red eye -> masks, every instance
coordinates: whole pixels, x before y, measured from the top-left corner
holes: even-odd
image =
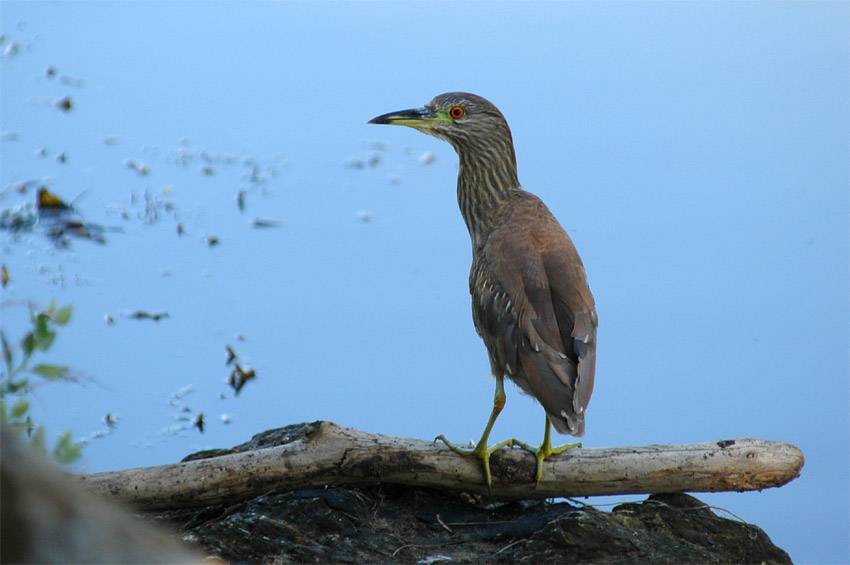
[[[459,119],[464,116],[465,112],[464,108],[460,106],[453,106],[449,111],[449,115],[454,119]]]

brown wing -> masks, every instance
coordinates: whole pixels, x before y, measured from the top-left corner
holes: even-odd
[[[557,431],[579,436],[584,434],[584,413],[591,396],[595,370],[596,312],[582,263],[570,238],[541,201],[529,193],[522,193],[490,235],[483,249],[475,256],[470,280],[475,324],[489,351],[493,373],[506,375],[541,402]]]

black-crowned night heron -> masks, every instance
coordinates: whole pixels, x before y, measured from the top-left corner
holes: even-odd
[[[470,450],[455,446],[443,436],[437,437],[456,452],[481,458],[488,486],[491,482],[489,456],[501,447],[517,445],[537,455],[536,481],[541,480],[543,459],[580,444],[551,447],[551,425],[561,433],[581,437],[585,430],[585,412],[594,386],[597,315],[583,264],[570,237],[541,200],[521,187],[518,179],[515,153],[510,128],[502,113],[491,102],[474,94],[457,92],[438,95],[423,108],[388,113],[372,119],[369,123],[403,125],[451,142],[460,159],[457,193],[459,206],[471,237],[473,257],[470,279],[474,325],[487,347],[496,386],[494,405],[486,427],[478,443]],[[547,413],[544,440],[538,449],[513,439],[488,447],[489,434],[505,403],[504,380],[505,375],[540,402]]]

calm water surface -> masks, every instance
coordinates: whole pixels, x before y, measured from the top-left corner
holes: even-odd
[[[71,236],[64,247],[46,237],[44,223],[22,232],[0,231],[0,248],[12,281],[2,291],[2,331],[14,341],[27,329],[27,302],[73,304],[74,316],[42,361],[70,365],[80,381],[37,387],[33,414],[54,436],[69,428],[89,443],[78,471],[97,471],[173,462],[198,449],[231,446],[269,428],[322,418],[384,434],[477,439],[489,411],[493,386],[484,348],[472,329],[467,290],[469,243],[455,200],[456,158],[448,145],[409,130],[365,125],[374,115],[423,104],[440,91],[475,91],[497,102],[512,124],[523,185],[542,196],[571,233],[586,264],[600,313],[599,374],[588,422],[587,446],[693,442],[746,436],[795,442],[808,456],[802,477],[787,487],[759,493],[701,496],[759,525],[798,562],[848,561],[848,104],[847,5],[843,3],[707,4],[498,4],[460,4],[448,17],[431,4],[171,3],[45,3],[5,1],[0,5],[0,130],[2,210],[33,206],[39,186],[71,203],[82,222],[102,227],[103,243]],[[539,440],[543,411],[513,389],[493,436]],[[237,397],[229,383],[228,346],[255,376]],[[203,413],[204,433],[192,425]]]

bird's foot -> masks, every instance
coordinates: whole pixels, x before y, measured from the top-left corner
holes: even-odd
[[[517,446],[535,455],[537,461],[536,466],[535,481],[535,485],[539,484],[542,477],[543,465],[543,461],[548,457],[552,455],[556,455],[573,448],[582,447],[582,442],[567,444],[557,447],[552,447],[551,442],[545,440],[539,447],[535,447],[516,439],[508,440],[509,444]]]
[[[461,455],[468,456],[475,456],[482,460],[486,484],[489,488],[492,483],[492,479],[489,461],[491,454],[507,446],[511,446],[515,444],[516,440],[510,439],[496,444],[488,448],[486,441],[481,441],[472,448],[466,448],[460,447],[449,441],[444,435],[439,435],[434,441],[440,440],[451,450]]]

